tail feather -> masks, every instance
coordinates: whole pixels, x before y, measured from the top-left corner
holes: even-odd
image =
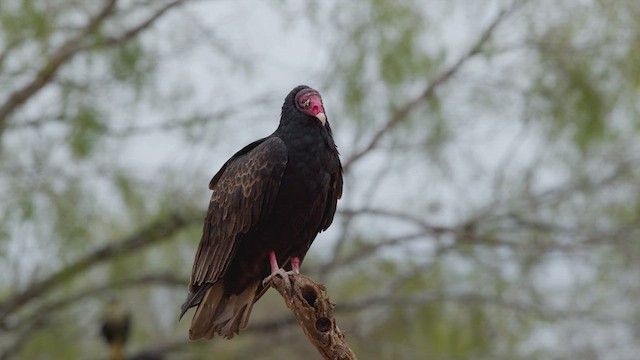
[[[181,312],[179,318],[180,321],[184,315],[188,310],[190,308],[196,306],[200,304],[206,292],[211,286],[211,284],[203,284],[193,292],[189,292],[186,300],[181,307]]]
[[[209,339],[213,338],[216,333],[229,339],[247,326],[249,318],[255,298],[259,282],[252,284],[239,294],[233,295],[224,294],[222,282],[212,285],[205,293],[197,309],[192,321],[189,333],[190,339],[195,340],[203,337]]]

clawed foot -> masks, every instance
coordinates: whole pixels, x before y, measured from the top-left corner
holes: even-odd
[[[296,273],[292,271],[288,272],[281,268],[278,268],[278,269],[274,271],[268,276],[264,279],[262,283],[265,287],[269,285],[273,280],[274,277],[279,276],[283,279],[284,282],[288,292],[290,294],[292,293],[292,289],[290,280],[289,279],[289,275]]]

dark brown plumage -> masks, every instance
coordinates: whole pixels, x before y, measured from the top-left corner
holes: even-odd
[[[287,96],[284,102],[279,126],[273,134],[248,145],[231,157],[211,180],[209,187],[213,191],[203,230],[203,234],[194,261],[187,299],[182,307],[182,317],[189,307],[198,306],[190,327],[190,339],[212,338],[216,333],[229,339],[246,326],[253,305],[266,290],[261,281],[271,273],[275,264],[270,262],[270,253],[274,254],[278,264],[289,265],[295,272],[317,234],[328,228],[333,219],[337,201],[342,195],[342,169],[319,93],[306,86],[297,86]]]

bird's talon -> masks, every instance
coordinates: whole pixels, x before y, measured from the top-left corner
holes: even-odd
[[[263,286],[267,286],[272,282],[274,277],[276,276],[280,276],[283,280],[287,289],[288,293],[291,294],[292,292],[292,288],[289,276],[291,272],[286,272],[284,269],[280,268],[273,272],[263,280]]]

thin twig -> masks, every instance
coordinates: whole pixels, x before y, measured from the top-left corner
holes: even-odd
[[[435,94],[436,89],[442,84],[446,82],[461,69],[463,65],[480,52],[485,44],[491,37],[494,31],[497,27],[515,7],[501,11],[497,16],[465,54],[458,59],[454,64],[430,81],[424,90],[415,97],[407,102],[396,111],[392,115],[382,127],[376,132],[365,146],[355,152],[344,162],[343,168],[346,173],[351,165],[375,148],[384,136],[394,127],[406,119],[411,112],[420,105]]]
[[[102,41],[97,44],[103,46],[105,45],[110,47],[120,45],[126,42],[135,37],[143,31],[147,29],[152,25],[169,10],[183,3],[185,0],[175,0],[166,4],[151,14],[148,18],[132,28],[117,36],[108,37]]]

